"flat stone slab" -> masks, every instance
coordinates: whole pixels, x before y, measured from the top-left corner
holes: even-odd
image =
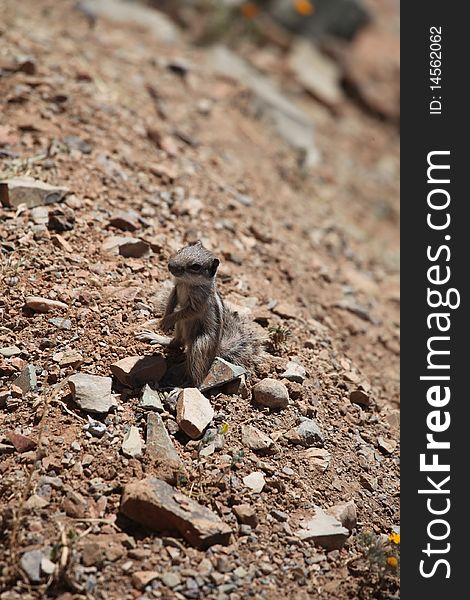
[[[107,413],[111,408],[115,406],[115,402],[111,394],[112,378],[78,373],[70,377],[68,382],[74,400],[80,408],[86,412],[95,413]]]
[[[208,374],[199,388],[202,392],[216,387],[219,387],[240,377],[241,375],[246,374],[246,370],[244,367],[233,364],[219,357],[216,357],[210,369]]]
[[[143,480],[127,484],[122,495],[120,510],[127,517],[155,531],[179,532],[187,542],[198,548],[205,549],[215,544],[228,544],[232,532],[230,527],[225,523],[211,510],[185,495],[160,479],[150,477]]]
[[[171,484],[176,484],[178,473],[184,473],[184,466],[175,448],[172,440],[164,424],[162,419],[158,413],[150,412],[147,416],[146,449],[146,455],[156,463],[153,471],[158,477]]]
[[[158,382],[162,377],[166,371],[166,360],[161,356],[152,355],[150,356],[133,356],[127,357],[111,365],[111,372],[122,384],[132,388],[141,386],[147,383],[151,383]]]
[[[55,186],[49,184],[32,178],[24,177],[18,177],[7,179],[0,181],[0,203],[7,207],[16,208],[23,203],[29,208],[55,203],[61,201],[68,192],[68,188]]]
[[[303,540],[311,540],[316,544],[323,547],[328,550],[341,549],[349,535],[349,530],[342,525],[336,518],[328,514],[318,507],[314,517],[304,520],[301,524],[302,528],[295,533]]]

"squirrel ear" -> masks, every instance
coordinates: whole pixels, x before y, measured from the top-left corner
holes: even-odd
[[[214,276],[220,263],[220,261],[216,258],[214,259],[213,260],[210,268],[210,272],[211,276]]]

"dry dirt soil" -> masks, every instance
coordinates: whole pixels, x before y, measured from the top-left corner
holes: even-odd
[[[303,170],[298,156],[252,108],[251,93],[235,80],[214,73],[204,65],[207,50],[160,43],[143,28],[99,20],[93,29],[71,2],[1,1],[0,37],[2,70],[0,81],[0,170],[3,179],[27,175],[70,190],[63,203],[48,205],[49,218],[24,207],[0,209],[0,347],[18,346],[19,355],[0,358],[0,582],[3,600],[51,597],[123,600],[138,598],[207,598],[237,600],[247,598],[398,598],[398,574],[391,565],[383,573],[359,543],[365,530],[381,539],[399,525],[399,421],[398,134],[396,124],[374,118],[349,99],[334,113],[291,84],[289,92],[313,118],[321,163],[309,171]],[[127,482],[153,475],[154,463],[146,456],[127,458],[120,452],[123,435],[134,424],[145,438],[145,414],[138,407],[140,390],[113,384],[119,408],[104,419],[106,434],[98,439],[86,431],[87,415],[70,400],[66,379],[75,372],[111,376],[110,366],[123,357],[160,352],[134,337],[157,313],[153,304],[160,285],[168,279],[167,260],[178,248],[198,238],[220,258],[219,289],[225,299],[245,308],[272,339],[266,358],[247,383],[248,391],[265,376],[280,380],[289,360],[297,360],[307,371],[303,383],[285,381],[291,394],[288,408],[272,411],[255,406],[249,393],[208,392],[225,445],[206,457],[199,455],[200,444],[180,434],[170,408],[162,415],[188,475],[177,484],[181,491],[217,513],[233,530],[229,545],[200,550],[173,535],[155,533],[119,517],[120,495]],[[302,520],[347,500],[356,503],[357,523],[343,548],[329,551],[297,536]],[[129,235],[146,241],[150,252],[139,258],[111,254],[102,246],[112,235]],[[291,433],[305,416],[316,420],[325,438],[321,459]],[[56,564],[34,584],[19,565],[23,553],[39,549]],[[242,443],[241,427],[251,423],[274,440],[272,452],[261,456]],[[24,308],[30,294],[66,303],[66,310],[45,314]],[[22,394],[12,382],[27,365],[35,366],[38,389]],[[249,503],[256,515],[254,527],[239,525],[231,507]],[[121,232],[112,217],[131,210],[138,214],[135,232]],[[251,472],[263,472],[266,482],[261,493],[253,493],[242,481]],[[20,453],[8,441],[10,432],[23,433],[33,444]],[[143,591],[133,575],[140,570],[159,574]],[[9,69],[7,63],[33,57],[21,70]]]

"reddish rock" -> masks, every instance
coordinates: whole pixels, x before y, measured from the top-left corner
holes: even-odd
[[[164,481],[154,478],[147,478],[141,481],[127,484],[124,489],[120,509],[122,513],[131,519],[153,530],[160,531],[177,531],[193,546],[204,549],[216,544],[228,545],[231,532],[230,527],[226,524],[213,512],[175,489]]]
[[[35,449],[37,444],[35,441],[28,437],[18,433],[14,432],[8,432],[5,437],[7,438],[10,443],[14,446],[17,451],[21,453]]]

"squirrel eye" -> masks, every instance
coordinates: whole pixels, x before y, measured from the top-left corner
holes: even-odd
[[[199,272],[202,268],[202,265],[195,263],[190,266],[190,269],[195,272]]]

